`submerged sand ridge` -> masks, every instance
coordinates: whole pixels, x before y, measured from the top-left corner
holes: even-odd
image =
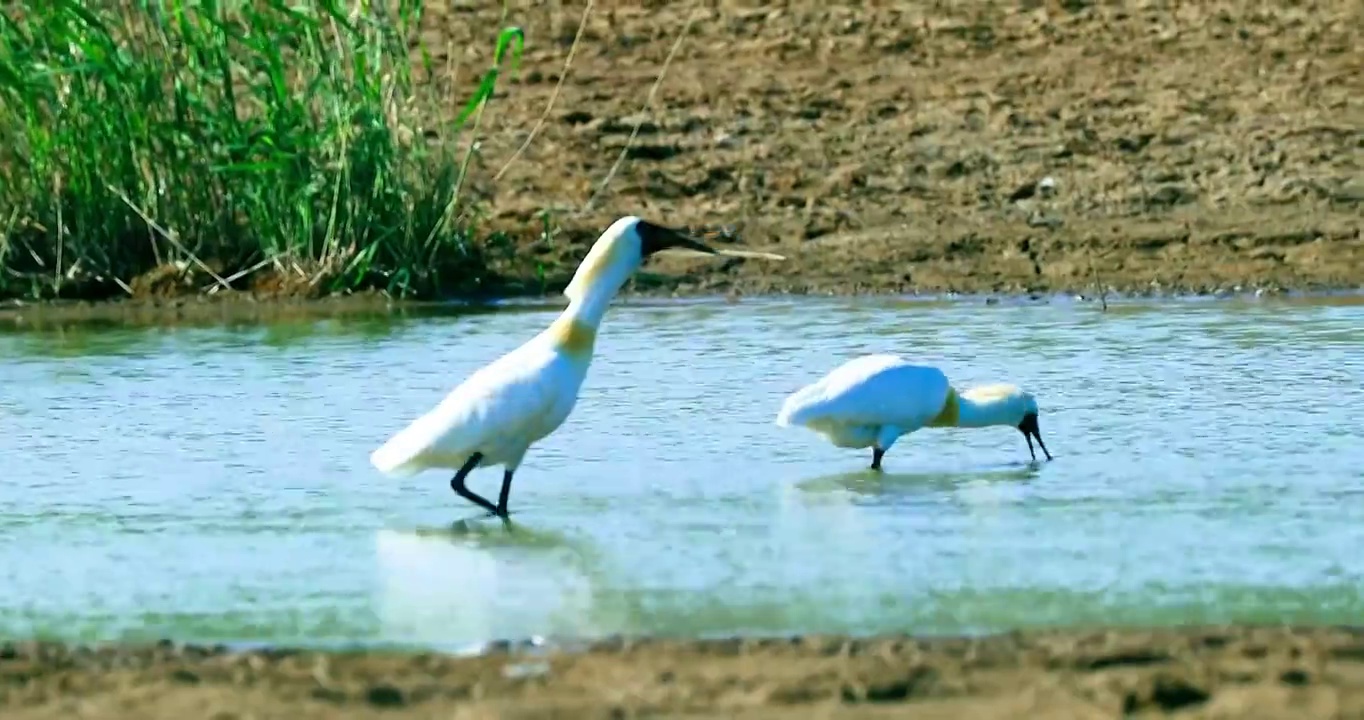
[[[6,718],[300,718],[797,717],[865,718],[899,716],[907,711],[924,718],[1103,718],[1141,716],[1294,718],[1352,717],[1364,711],[1364,629],[1227,628],[1019,633],[974,639],[852,638],[821,636],[791,639],[618,641],[601,643],[585,652],[533,654],[503,649],[479,657],[457,658],[431,654],[349,654],[303,651],[230,652],[169,644],[80,650],[56,645],[26,644],[0,646],[0,705]]]

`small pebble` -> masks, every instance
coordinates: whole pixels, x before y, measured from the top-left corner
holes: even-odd
[[[404,705],[406,701],[402,690],[390,684],[380,684],[371,687],[366,694],[367,701],[372,705],[384,707],[394,707]]]
[[[176,681],[187,684],[199,684],[200,678],[196,673],[183,668],[174,670],[171,674],[171,678]]]
[[[510,664],[503,667],[502,672],[503,676],[508,679],[525,679],[544,676],[549,674],[550,670],[550,665],[546,662],[529,662],[527,663],[520,663]]]
[[[1297,686],[1301,686],[1309,684],[1310,680],[1308,673],[1300,669],[1290,669],[1284,671],[1280,676],[1280,680],[1285,684]]]

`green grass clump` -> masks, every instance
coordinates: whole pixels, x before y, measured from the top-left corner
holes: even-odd
[[[503,56],[519,54],[523,35],[516,27],[499,31],[493,66],[474,95],[459,105],[435,96],[435,82],[414,82],[414,69],[430,71],[428,54],[413,44],[422,0],[253,0],[246,2],[155,0],[48,0],[0,8],[0,296],[101,298],[129,294],[133,279],[167,266],[231,281],[238,288],[262,272],[295,279],[318,293],[377,287],[408,296],[476,289],[487,276],[486,258],[474,233],[474,215],[459,196],[468,151],[458,150],[456,136],[492,93]],[[445,109],[443,127],[423,127],[435,110]]]

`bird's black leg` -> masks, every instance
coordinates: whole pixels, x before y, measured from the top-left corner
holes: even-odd
[[[481,453],[475,452],[458,471],[450,483],[452,490],[461,497],[485,509],[494,514],[499,514],[497,509],[491,502],[468,489],[465,483],[466,476],[475,469],[484,457]]]
[[[495,513],[505,519],[508,517],[508,502],[510,489],[513,476],[513,471],[509,469],[504,471],[504,475],[499,497],[498,504]]]
[[[885,452],[884,450],[878,447],[873,447],[873,459],[870,467],[874,470],[881,470],[881,462]]]

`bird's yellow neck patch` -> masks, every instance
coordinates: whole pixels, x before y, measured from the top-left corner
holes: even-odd
[[[960,419],[960,400],[954,388],[949,387],[946,399],[942,408],[938,415],[929,422],[925,427],[956,427]]]
[[[553,323],[549,329],[549,337],[554,346],[564,353],[575,356],[590,356],[593,352],[597,330],[591,325],[573,317],[563,317]]]

